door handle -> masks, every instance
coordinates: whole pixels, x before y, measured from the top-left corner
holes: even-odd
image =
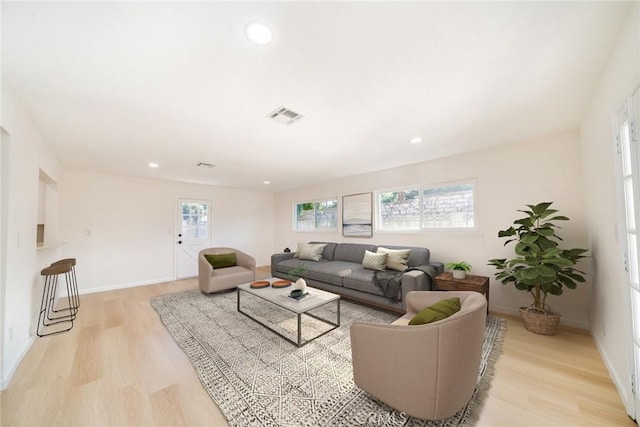
[[[178,234],[178,237],[182,237],[182,234]]]
[[[182,241],[178,241],[178,244],[182,244]]]

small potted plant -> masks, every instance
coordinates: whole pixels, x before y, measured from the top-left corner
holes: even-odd
[[[466,277],[466,273],[471,271],[471,265],[464,261],[458,262],[453,262],[446,264],[446,268],[452,271],[453,278],[458,279],[463,279]]]
[[[546,303],[548,295],[562,295],[565,287],[569,289],[575,289],[578,283],[585,282],[584,273],[574,267],[584,256],[586,249],[561,249],[558,242],[562,240],[556,233],[559,226],[553,222],[570,220],[565,216],[555,214],[559,211],[550,208],[551,202],[544,202],[534,205],[527,205],[528,210],[518,210],[525,214],[523,218],[517,219],[508,229],[499,231],[498,238],[505,237],[509,238],[504,245],[515,242],[515,257],[511,259],[492,259],[488,262],[499,271],[494,276],[504,285],[513,284],[516,289],[530,293],[534,301],[530,307],[520,307],[520,312],[525,328],[532,332],[545,335],[552,335],[556,333],[560,318],[560,314],[553,312]]]
[[[297,267],[289,271],[288,275],[293,277],[294,284],[293,288],[294,290],[298,289],[302,291],[302,293],[306,293],[306,282],[303,277],[306,272],[306,268],[304,264],[299,263]]]

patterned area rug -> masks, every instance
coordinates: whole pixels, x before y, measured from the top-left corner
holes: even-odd
[[[477,421],[484,394],[489,386],[494,363],[500,351],[505,322],[493,316],[488,317],[477,389],[468,405],[452,417],[442,421],[429,421],[414,419],[396,411],[362,391],[354,384],[352,372],[349,327],[355,321],[391,323],[397,316],[381,311],[345,301],[341,301],[341,326],[300,349],[237,311],[236,306],[236,292],[214,295],[206,295],[196,290],[154,297],[151,303],[176,341],[191,361],[204,387],[226,417],[230,426],[408,426],[455,426],[472,425]],[[242,298],[243,311],[249,311],[275,325],[280,332],[294,339],[297,319],[293,314],[243,293]],[[331,327],[308,316],[303,316],[303,339],[310,339]],[[312,311],[319,317],[331,320],[336,318],[336,304],[332,303]]]

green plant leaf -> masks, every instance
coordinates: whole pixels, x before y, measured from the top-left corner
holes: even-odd
[[[521,241],[516,244],[514,251],[515,251],[517,255],[522,256],[526,256],[529,252],[529,245]]]
[[[528,269],[524,269],[520,271],[522,279],[527,280],[532,280],[537,279],[540,275],[536,268],[530,268]]]
[[[559,275],[558,277],[558,281],[563,284],[569,288],[574,289],[576,285],[574,281],[567,277],[562,275]],[[573,288],[570,286],[574,286]]]
[[[528,244],[536,242],[537,239],[538,241],[539,236],[536,234],[531,233],[527,233],[522,236],[521,236],[520,240],[524,243],[526,243]]]
[[[548,239],[547,237],[542,236],[538,239],[537,243],[541,248],[543,251],[547,251],[553,248],[557,248],[558,244],[554,241]]]
[[[554,285],[556,286],[550,286],[548,290],[548,293],[552,294],[557,296],[562,294],[563,292],[563,290],[561,286]]]
[[[531,208],[533,212],[537,215],[542,215],[549,207],[553,202],[543,202],[534,206],[528,205],[527,206]]]
[[[568,221],[569,219],[568,217],[560,215],[553,217],[547,220],[548,221],[554,221],[558,220],[559,221]]]
[[[566,276],[574,280],[575,281],[583,283],[585,282],[585,278],[582,276],[578,274],[570,273],[565,273]]]
[[[577,288],[577,284],[574,282],[570,280],[567,281],[562,283],[568,288],[571,289],[575,289]]]
[[[551,258],[547,259],[543,259],[541,262],[544,264],[551,265],[555,265],[561,267],[568,267],[574,264],[573,263],[573,262],[564,258]]]
[[[551,228],[546,226],[545,227],[541,227],[536,229],[536,233],[541,236],[549,237],[550,236],[554,236],[556,231]]]
[[[503,230],[499,231],[498,236],[499,238],[504,237],[512,236],[516,234],[516,230],[513,227],[509,227],[507,230]]]
[[[555,210],[556,209],[546,209],[545,211],[540,214],[540,218],[543,219],[544,219],[553,214],[559,211]]]
[[[534,223],[534,219],[532,218],[522,218],[524,219],[519,219],[515,221],[514,220],[514,224],[519,224],[523,226],[528,228],[533,227]]]
[[[576,249],[563,250],[563,256],[577,260],[585,257],[586,256],[582,255],[588,251],[585,249],[574,248]]]
[[[539,265],[534,268],[540,277],[551,278],[555,279],[557,277],[556,270],[547,266],[541,265]]]

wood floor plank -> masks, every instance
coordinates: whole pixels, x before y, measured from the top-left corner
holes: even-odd
[[[193,425],[224,426],[226,421],[201,384],[187,357],[173,340],[149,302],[153,296],[198,288],[196,278],[81,296],[81,308],[75,327],[67,333],[36,340],[20,365],[7,389],[0,394],[0,426],[86,425],[117,426]],[[477,426],[635,426],[627,414],[589,333],[563,327],[557,336],[547,337],[528,333],[517,317],[505,316],[508,326],[503,345],[503,352],[495,366],[495,374]],[[259,270],[260,278],[270,276],[267,267]]]

